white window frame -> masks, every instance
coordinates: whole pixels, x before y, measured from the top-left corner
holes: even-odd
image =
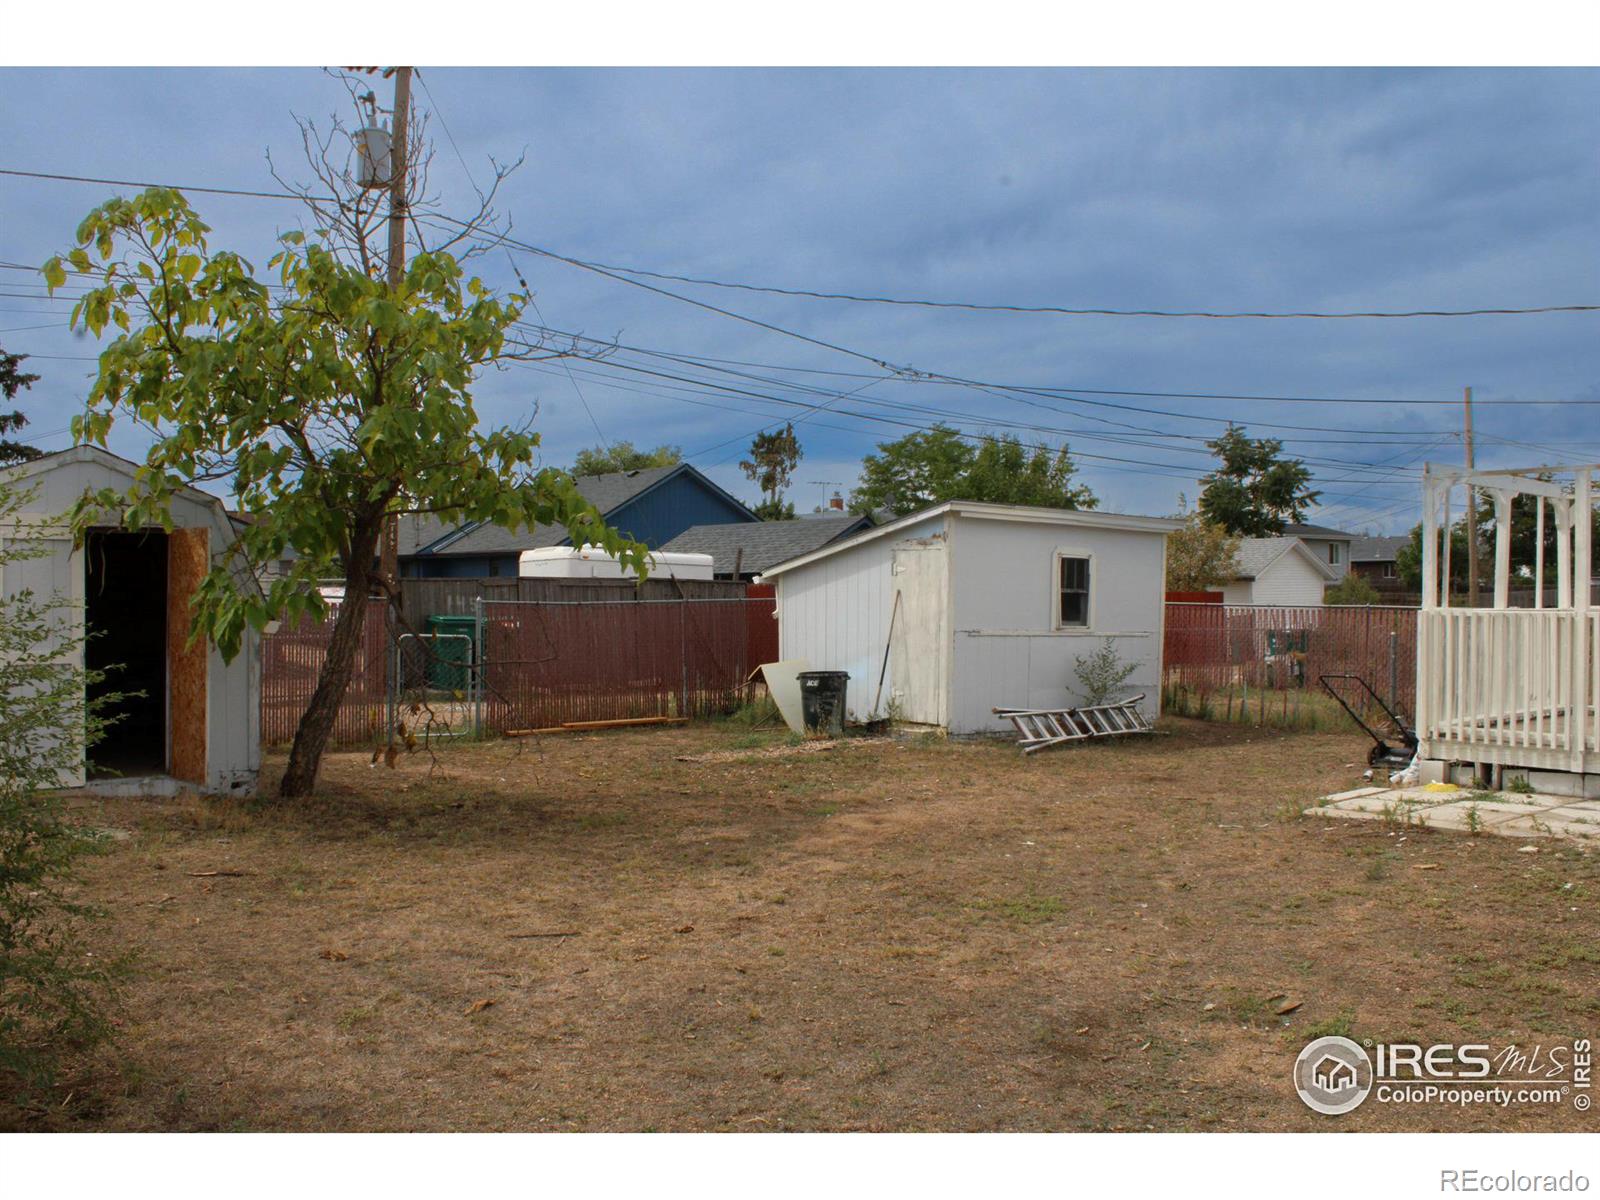
[[[1328,563],[1335,566],[1342,564],[1342,559],[1341,552],[1343,544],[1335,541],[1328,543]]]
[[[1052,617],[1051,627],[1056,632],[1071,634],[1091,634],[1095,628],[1095,598],[1097,587],[1097,573],[1095,556],[1092,552],[1070,548],[1057,548],[1052,555],[1050,578],[1050,606]],[[1062,590],[1061,563],[1065,559],[1081,559],[1087,561],[1088,577],[1088,586],[1085,624],[1064,624],[1061,602]]]

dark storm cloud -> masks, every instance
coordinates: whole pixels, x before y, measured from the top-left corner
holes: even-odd
[[[792,287],[1024,304],[1220,309],[1476,307],[1591,302],[1600,294],[1600,85],[1589,71],[424,71],[444,123],[480,181],[487,156],[529,155],[502,195],[519,237],[581,257]],[[895,362],[984,381],[1127,389],[1453,400],[1468,383],[1484,398],[1600,395],[1595,316],[1328,322],[1187,322],[938,312],[681,288],[698,298]],[[292,167],[299,153],[290,111],[320,115],[340,102],[342,89],[314,72],[143,72],[6,72],[6,166],[270,188],[261,153]],[[551,325],[699,355],[871,374],[864,364],[525,254],[518,258]],[[1093,440],[1125,423],[1169,433],[1214,434],[1219,424],[1063,402],[1052,412],[968,389],[889,381],[863,396],[949,409],[974,432],[1017,420],[1069,431],[1074,451],[1166,462],[1181,478],[1084,458],[1084,472],[1109,507],[1167,512],[1207,465],[1195,442],[1138,448]],[[579,363],[578,384],[606,435],[704,449],[784,415],[782,406],[707,396],[701,408],[644,379],[611,388]],[[537,400],[549,460],[562,463],[596,435],[564,371],[516,369],[487,375],[478,393],[487,419],[516,420]],[[1457,409],[1276,404],[1169,399],[1115,401],[1206,417],[1377,430],[1454,432]],[[97,189],[0,179],[0,257],[31,264],[62,244]],[[1505,436],[1595,458],[1595,409],[1485,409],[1479,417],[1489,461],[1549,457],[1494,441]],[[801,505],[821,498],[811,480],[850,483],[861,453],[905,430],[830,414],[802,424]],[[223,242],[263,260],[292,206],[195,196]],[[1386,475],[1376,484],[1329,483],[1330,520],[1400,524],[1415,482]],[[1422,448],[1299,441],[1291,449],[1320,459],[1413,465]],[[80,363],[43,361],[30,409],[70,409]],[[449,211],[467,204],[466,175],[438,121],[433,177]],[[63,334],[3,334],[7,347],[56,354],[92,353]],[[696,460],[740,491],[737,441]],[[497,285],[513,284],[506,258],[493,253],[477,265]],[[1363,478],[1359,467],[1323,465],[1328,480]],[[847,390],[865,379],[816,375],[811,381]],[[923,420],[845,400],[838,408]],[[64,417],[35,413],[41,429],[65,426]],[[0,328],[32,322],[9,312]],[[1458,457],[1453,441],[1432,456]]]

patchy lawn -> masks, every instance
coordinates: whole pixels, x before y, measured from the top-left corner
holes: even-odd
[[[1365,743],[1347,734],[1280,734],[1170,720],[1156,738],[1023,756],[1007,745],[913,740],[794,755],[725,754],[782,738],[708,725],[469,746],[372,769],[363,754],[331,757],[315,803],[96,801],[90,819],[131,834],[91,867],[86,892],[112,911],[97,940],[141,952],[117,1051],[73,1072],[49,1112],[0,1112],[0,1125],[80,1129],[964,1129],[1543,1129],[1591,1127],[1567,1108],[1496,1111],[1366,1105],[1343,1119],[1316,1117],[1295,1098],[1289,1074],[1297,1051],[1314,1032],[1392,1039],[1540,1042],[1594,1034],[1600,1024],[1600,863],[1556,843],[1522,854],[1517,841],[1297,816],[1311,798],[1355,785]]]

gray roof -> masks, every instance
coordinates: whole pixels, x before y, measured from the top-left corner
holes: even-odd
[[[1271,538],[1240,538],[1235,558],[1236,570],[1234,578],[1238,580],[1255,580],[1285,553],[1293,552],[1297,548],[1325,575],[1332,579],[1334,571],[1307,548],[1299,536],[1282,536]]]
[[[459,555],[510,554],[525,550],[563,545],[569,538],[564,526],[540,525],[531,530],[512,530],[489,522],[453,525],[439,522],[432,536],[408,547],[403,533],[400,554]],[[669,466],[576,477],[575,482],[580,494],[603,515],[608,515],[667,478],[681,471],[695,471],[685,463]],[[702,476],[707,486],[720,491]]]
[[[1312,524],[1297,523],[1285,525],[1283,536],[1322,538],[1351,539],[1354,535],[1329,527]]]
[[[663,551],[712,554],[714,574],[731,576],[737,559],[741,574],[758,573],[776,564],[820,548],[840,538],[871,526],[870,518],[850,513],[813,514],[802,519],[748,523],[701,525],[687,529],[661,547]]]
[[[1399,550],[1410,542],[1410,535],[1393,536],[1357,537],[1352,539],[1350,555],[1351,562],[1395,562]]]

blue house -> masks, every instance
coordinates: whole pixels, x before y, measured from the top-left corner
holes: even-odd
[[[689,464],[575,478],[581,494],[602,513],[608,525],[656,550],[693,526],[759,522],[755,514]],[[487,522],[452,523],[427,514],[411,514],[401,520],[399,558],[403,578],[439,578],[516,577],[522,551],[571,544],[565,527],[545,526],[513,531]]]

